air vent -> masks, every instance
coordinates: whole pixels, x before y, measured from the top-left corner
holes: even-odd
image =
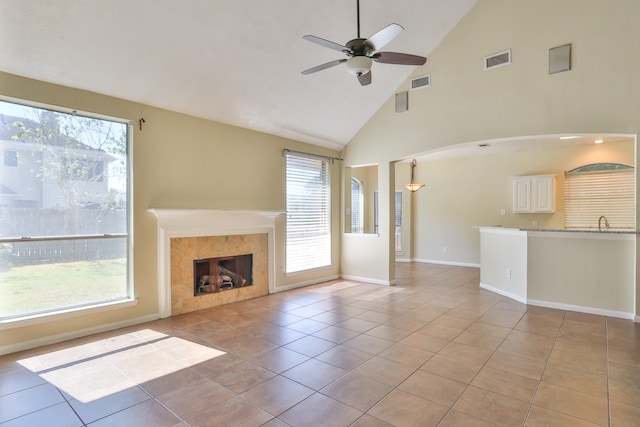
[[[404,92],[396,93],[395,96],[395,111],[396,113],[400,113],[408,111],[408,93],[409,92],[405,91]]]
[[[411,80],[411,90],[421,89],[422,88],[426,87],[430,87],[430,74],[428,74],[418,77],[417,77]]]
[[[511,63],[511,50],[506,50],[508,51],[501,52],[484,58],[484,69],[486,70],[507,65]]]

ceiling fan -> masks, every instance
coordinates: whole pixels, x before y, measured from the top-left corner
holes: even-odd
[[[425,57],[403,53],[393,52],[378,52],[378,50],[385,46],[404,30],[401,25],[394,23],[388,25],[377,32],[367,39],[361,38],[360,33],[360,1],[356,0],[357,14],[357,38],[351,40],[343,45],[311,35],[302,36],[309,41],[345,54],[347,58],[339,59],[304,70],[302,74],[306,75],[345,63],[350,73],[356,75],[361,85],[365,86],[371,84],[371,71],[372,61],[381,63],[405,65],[423,65],[426,61]]]

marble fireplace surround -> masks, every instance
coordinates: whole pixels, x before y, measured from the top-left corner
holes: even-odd
[[[162,319],[172,315],[171,239],[178,238],[218,236],[230,236],[256,234],[267,234],[268,258],[268,287],[269,293],[275,292],[275,219],[284,212],[276,211],[237,210],[187,209],[164,209],[155,208],[147,210],[156,216],[157,220],[158,244],[158,296],[159,314]]]

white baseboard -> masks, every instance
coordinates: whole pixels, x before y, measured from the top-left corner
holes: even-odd
[[[376,279],[369,278],[365,277],[361,277],[348,275],[341,275],[341,278],[347,280],[351,280],[355,281],[375,284],[380,285],[391,286],[396,284],[395,280],[391,281],[387,281]]]
[[[287,285],[279,286],[275,288],[275,293],[286,291],[299,288],[316,284],[338,279],[341,277],[338,275],[333,275],[325,277],[296,283]]]
[[[630,313],[593,307],[581,306],[554,302],[530,299],[521,297],[482,283],[479,284],[480,288],[484,289],[509,298],[524,304],[562,310],[612,317],[633,320],[636,322],[640,322],[640,316],[634,316],[634,313]]]
[[[480,268],[480,264],[451,261],[436,260],[424,259],[417,259],[416,258],[412,259],[413,262],[424,263],[443,265],[457,266],[462,267],[467,267]]]
[[[604,309],[593,307],[580,306],[568,304],[536,300],[528,299],[527,304],[536,306],[578,312],[597,315],[634,320],[634,313],[630,313],[612,310]]]
[[[90,335],[144,323],[153,321],[160,318],[159,312],[154,314],[126,320],[118,322],[101,325],[94,327],[76,330],[59,334],[44,337],[32,340],[24,341],[12,344],[0,346],[0,355],[3,355],[61,342]]]
[[[527,304],[527,300],[526,297],[522,297],[518,295],[510,293],[483,283],[479,283],[480,288],[490,291],[509,298],[515,300],[524,304]]]

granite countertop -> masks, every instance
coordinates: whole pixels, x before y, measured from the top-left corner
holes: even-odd
[[[556,232],[579,233],[577,232],[586,233],[590,233],[613,234],[638,234],[638,231],[634,230],[626,230],[624,229],[620,230],[612,229],[605,229],[601,230],[595,229],[552,229],[530,228],[520,228],[519,230],[523,231],[540,232]]]
[[[556,229],[534,228],[521,228],[509,227],[498,225],[491,226],[477,226],[474,228],[489,228],[500,229],[529,232],[554,232],[577,233],[585,233],[608,234],[640,234],[640,232],[636,230],[624,229],[605,229],[601,230],[595,229]]]

